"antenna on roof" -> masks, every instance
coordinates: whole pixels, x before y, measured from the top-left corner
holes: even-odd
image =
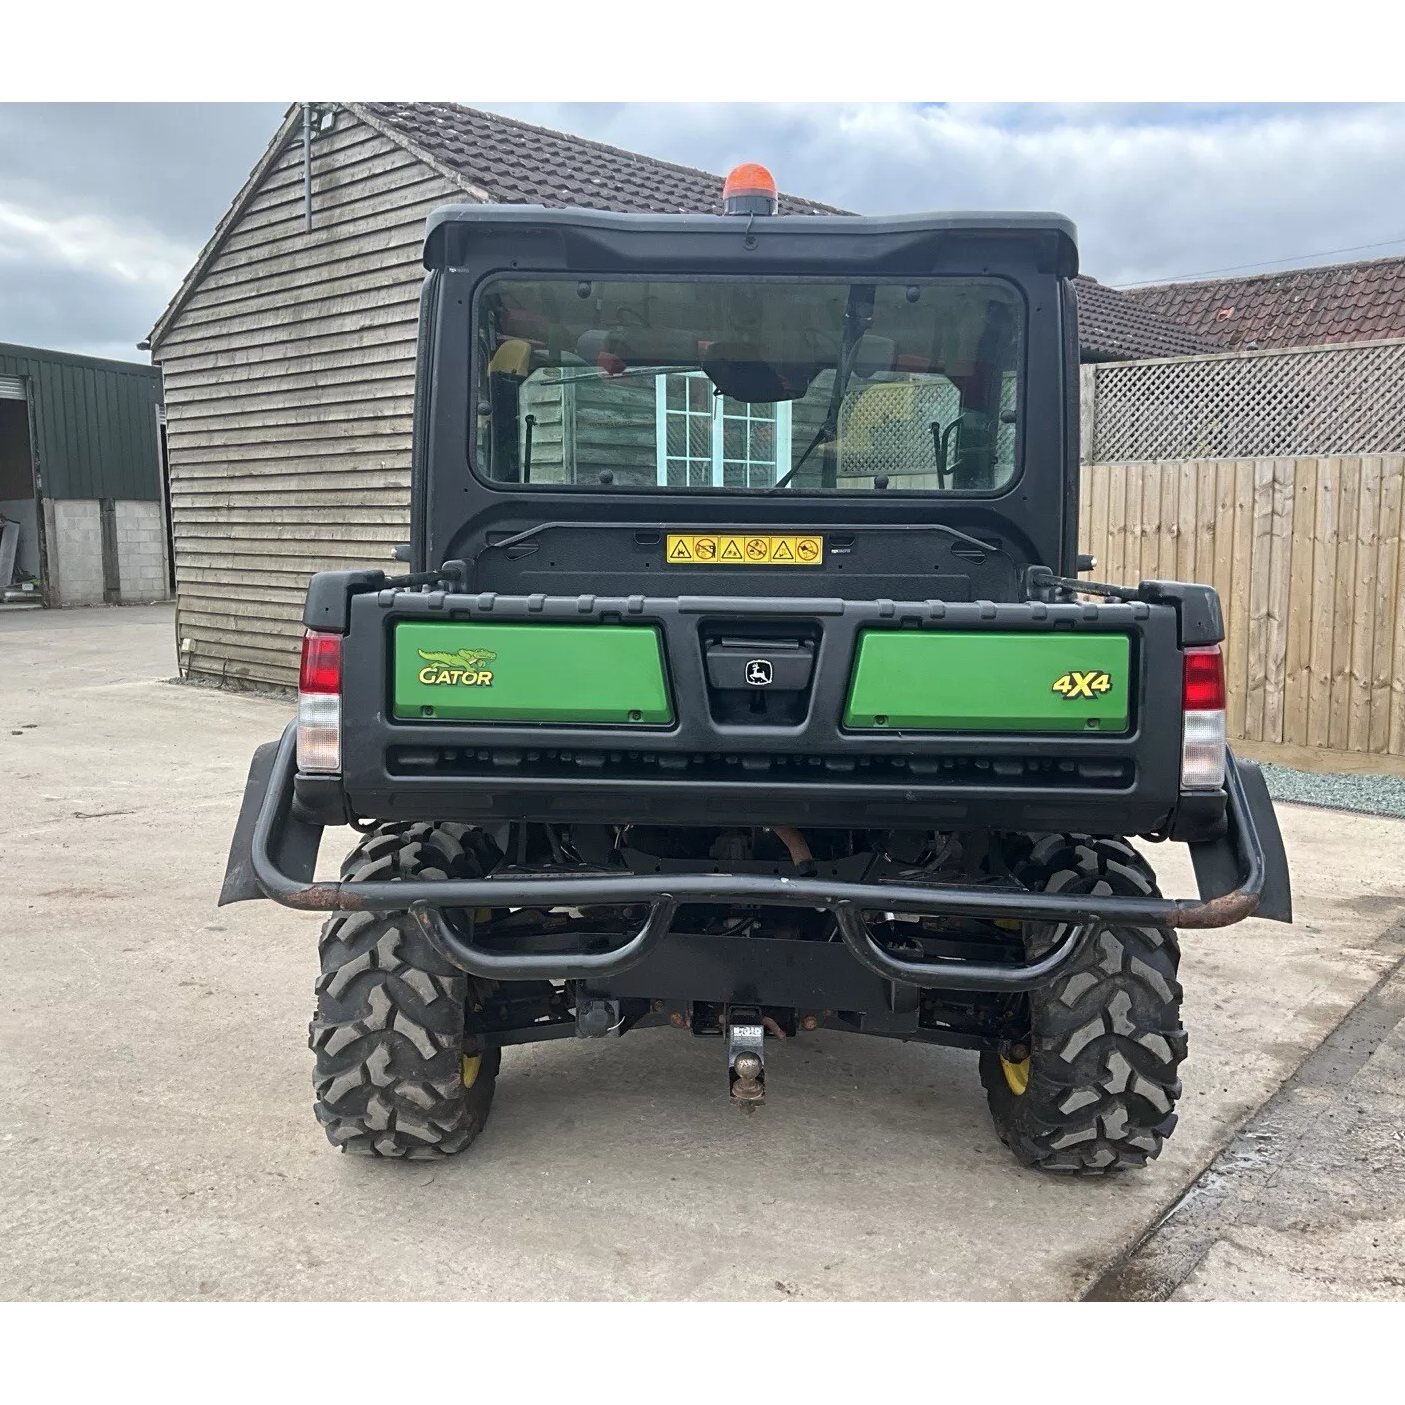
[[[335,103],[316,103],[304,102],[300,104],[302,116],[302,139],[304,198],[304,233],[310,233],[313,227],[312,212],[312,187],[311,148],[314,137],[328,134],[334,130],[337,122],[338,108]]]
[[[311,168],[312,112],[312,103],[302,102],[302,146],[304,189],[304,230],[306,234],[312,232],[312,191]]]

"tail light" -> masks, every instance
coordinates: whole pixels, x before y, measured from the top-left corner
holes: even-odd
[[[1219,645],[1186,648],[1183,652],[1183,727],[1181,781],[1183,789],[1219,789],[1224,785],[1226,736],[1225,715],[1225,688],[1222,653]]]
[[[303,638],[299,682],[297,749],[298,769],[303,772],[335,773],[340,771],[342,636],[309,630]]]

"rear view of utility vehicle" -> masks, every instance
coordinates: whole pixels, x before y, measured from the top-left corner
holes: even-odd
[[[747,1110],[784,1087],[777,1042],[827,1030],[975,1049],[998,1134],[1020,1161],[1058,1172],[1103,1172],[1144,1165],[1173,1130],[1184,1054],[1177,932],[1260,916],[1290,921],[1288,870],[1261,774],[1225,748],[1221,606],[1212,588],[1168,581],[1096,584],[1078,550],[1078,383],[1074,228],[1060,216],[1027,214],[777,217],[770,177],[754,166],[734,172],[719,216],[645,216],[518,206],[449,206],[430,217],[424,259],[408,570],[324,571],[308,591],[298,721],[255,755],[221,901],[262,898],[326,913],[312,1042],[317,1116],[335,1146],[386,1158],[460,1152],[483,1130],[503,1052],[535,1039],[611,1039],[658,1024],[715,1044],[722,1092]],[[1165,898],[1145,855],[1161,840],[1190,846],[1199,895]],[[361,832],[336,882],[313,877],[324,826]]]

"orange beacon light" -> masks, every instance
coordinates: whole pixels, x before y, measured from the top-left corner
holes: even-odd
[[[775,180],[767,168],[755,163],[745,163],[735,167],[726,178],[723,189],[723,213],[729,215],[775,215],[778,210],[778,195]]]

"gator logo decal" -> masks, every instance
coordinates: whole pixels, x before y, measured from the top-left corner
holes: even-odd
[[[451,653],[447,652],[416,650],[426,666],[420,669],[417,676],[422,685],[492,686],[493,673],[481,667],[496,660],[497,654],[491,650],[463,648]]]
[[[1066,672],[1052,683],[1052,690],[1067,700],[1084,699],[1094,700],[1095,696],[1109,693],[1113,687],[1109,672],[1098,670]]]

